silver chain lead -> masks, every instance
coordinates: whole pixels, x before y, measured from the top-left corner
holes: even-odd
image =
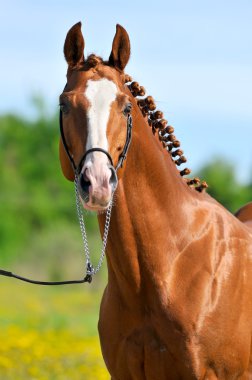
[[[95,275],[100,269],[104,260],[107,242],[110,223],[112,209],[113,203],[113,197],[111,200],[108,208],[106,214],[104,232],[102,240],[102,248],[100,257],[96,268],[92,265],[90,257],[90,253],[88,243],[85,223],[82,210],[82,207],[80,203],[78,188],[78,178],[79,177],[75,176],[75,182],[74,180],[75,186],[76,206],[80,227],[82,238],[83,240],[84,252],[86,260],[86,269],[88,275]]]

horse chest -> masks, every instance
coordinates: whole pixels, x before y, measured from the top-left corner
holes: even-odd
[[[107,366],[113,378],[120,380],[127,379],[146,380],[189,379],[187,380],[196,379],[190,355],[184,344],[184,338],[176,325],[166,314],[166,317],[161,309],[159,313],[153,315],[148,313],[144,317],[136,314],[118,311],[111,303],[109,308],[102,306],[99,325],[100,338],[104,358]]]
[[[145,380],[175,380],[182,379],[186,380],[207,379],[239,379],[238,374],[243,373],[244,365],[241,360],[244,354],[242,345],[238,350],[237,340],[232,342],[233,351],[228,347],[222,347],[219,351],[211,342],[219,341],[217,334],[210,342],[206,341],[209,337],[207,331],[197,338],[190,325],[185,323],[184,319],[176,315],[176,307],[171,305],[164,308],[160,307],[154,308],[145,307],[143,312],[142,305],[133,309],[121,308],[118,303],[113,302],[112,298],[106,297],[102,304],[99,326],[100,338],[104,359],[113,379],[124,380],[128,379]],[[220,373],[220,377],[215,376],[216,371]],[[211,328],[212,334],[216,331]],[[207,347],[213,350],[206,350],[206,346]],[[224,373],[229,373],[228,378]]]

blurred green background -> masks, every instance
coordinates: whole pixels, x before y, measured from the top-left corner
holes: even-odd
[[[0,238],[0,267],[8,269],[33,278],[54,280],[82,278],[84,271],[84,261],[80,231],[76,215],[73,184],[65,180],[61,172],[58,156],[59,127],[57,114],[49,117],[42,99],[36,96],[33,101],[37,116],[32,120],[16,114],[4,114],[0,116],[0,159],[1,181],[0,195],[1,199]],[[97,324],[101,295],[106,283],[106,265],[91,284],[57,288],[46,288],[20,283],[11,279],[0,278],[0,338],[2,343],[0,347],[0,379],[61,379],[109,379],[102,359],[97,333]],[[239,183],[233,166],[223,158],[218,157],[204,164],[197,174],[210,183],[209,192],[232,212],[236,210],[242,205],[252,200],[252,180],[246,184]],[[88,234],[94,261],[98,260],[101,245],[96,216],[89,214],[87,220]]]

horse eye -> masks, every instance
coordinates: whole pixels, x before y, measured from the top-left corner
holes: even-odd
[[[128,103],[124,109],[123,113],[126,115],[127,115],[131,112],[132,108],[132,104],[130,103]]]
[[[68,112],[68,108],[66,104],[62,103],[60,103],[59,106],[62,113],[66,114]]]

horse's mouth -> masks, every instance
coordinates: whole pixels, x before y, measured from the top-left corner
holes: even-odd
[[[82,201],[83,206],[86,210],[91,211],[98,212],[102,212],[107,210],[109,206],[109,203],[108,203],[105,205],[95,205],[87,203],[86,203]]]

